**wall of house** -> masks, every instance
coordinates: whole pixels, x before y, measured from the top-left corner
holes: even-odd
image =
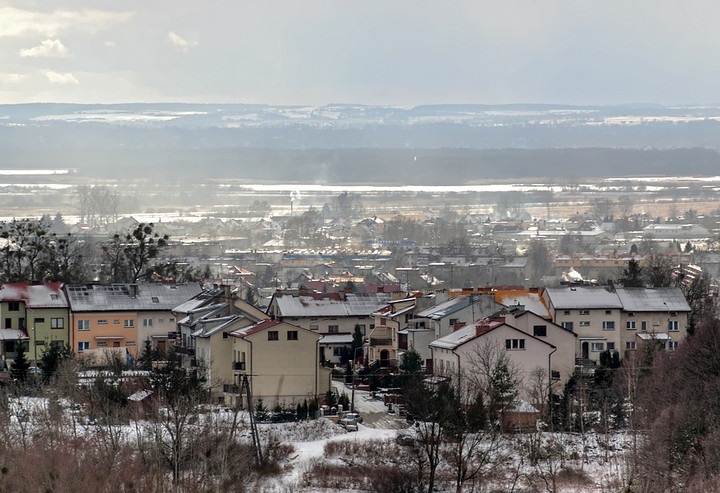
[[[329,387],[329,372],[320,370],[318,347],[319,335],[288,324],[279,324],[268,329],[247,336],[245,340],[233,336],[233,354],[236,359],[245,351],[246,362],[245,371],[236,371],[236,383],[240,384],[238,378],[244,373],[249,374],[253,399],[262,398],[265,406],[270,408],[279,403],[285,406],[292,405],[325,393]],[[278,331],[278,340],[269,340],[268,332]],[[288,339],[288,333],[297,333],[297,340]]]
[[[78,353],[85,349],[94,349],[110,347],[122,347],[127,349],[133,359],[137,358],[138,347],[141,341],[138,340],[138,320],[136,312],[71,312],[70,317],[71,329],[71,342],[73,350]]]
[[[667,334],[672,342],[678,342],[684,340],[687,335],[688,312],[678,312],[656,311],[654,312],[622,312],[620,325],[621,341],[621,345],[619,349],[621,355],[627,350],[635,350],[639,345],[637,334],[644,333]],[[670,321],[677,326],[678,330],[670,330]],[[668,347],[666,343],[666,349],[673,349]]]
[[[70,342],[69,332],[70,328],[69,317],[69,312],[67,308],[27,308],[26,311],[28,319],[28,334],[30,338],[30,353],[27,357],[34,358],[35,352],[32,347],[37,348],[37,358],[40,359],[46,349],[50,348],[52,344],[57,344],[62,343],[63,346],[69,346]]]
[[[575,309],[554,309],[554,322],[561,326],[565,323],[572,323],[572,331],[577,335],[575,352],[577,357],[594,361],[598,361],[600,353],[605,350],[622,350],[621,340],[622,328],[621,310],[617,308],[602,308],[585,310]]]
[[[153,347],[163,350],[169,349],[168,340],[168,333],[176,333],[177,327],[175,315],[170,310],[164,311],[139,311],[137,315],[138,325],[138,344],[142,347],[146,339],[152,339]]]

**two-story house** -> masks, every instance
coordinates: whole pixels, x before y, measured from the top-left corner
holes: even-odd
[[[0,338],[3,342],[2,353],[5,358],[14,359],[18,344],[25,344],[25,349],[28,353],[27,357],[35,363],[41,358],[45,350],[53,345],[63,347],[69,345],[69,312],[67,299],[64,292],[62,283],[31,284],[6,283],[0,285],[0,317],[2,324],[0,331]]]
[[[165,324],[165,320],[175,317],[171,311],[174,307],[198,294],[201,288],[197,283],[181,284],[153,284],[66,285],[65,290],[70,308],[71,345],[79,354],[88,349],[125,348],[128,355],[135,359],[138,355],[138,345],[142,345],[144,339],[139,338],[157,336],[155,341],[167,340],[169,332],[173,332]],[[157,326],[164,331],[161,335],[150,330],[160,318],[164,319],[163,323],[157,322]],[[144,320],[151,320],[141,332],[138,327]]]
[[[278,320],[266,320],[234,331],[230,334],[232,341],[232,369],[234,376],[234,396],[236,400],[243,378],[248,378],[253,399],[262,399],[265,406],[270,407],[277,405],[290,406],[325,394],[330,387],[330,371],[319,366],[319,341],[321,337],[317,332]],[[247,402],[243,399],[241,406],[247,408]]]

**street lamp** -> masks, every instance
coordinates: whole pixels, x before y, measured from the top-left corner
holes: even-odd
[[[352,387],[351,408],[351,412],[354,412],[355,389],[357,372],[357,350],[364,350],[364,346],[355,348],[353,355],[353,374],[352,372],[353,378]]]

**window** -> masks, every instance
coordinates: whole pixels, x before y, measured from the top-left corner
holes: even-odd
[[[608,342],[607,345],[607,350],[610,351],[614,351],[615,349],[615,343],[613,342]]]
[[[222,335],[223,339],[228,339],[229,337],[229,333],[225,331],[223,331]]]
[[[125,321],[124,319],[124,327],[127,328],[133,328],[134,326],[134,320],[130,319],[126,319]]]
[[[11,329],[12,327],[12,319],[10,318],[5,318],[4,327],[7,329]]]
[[[50,341],[50,345],[55,348],[62,349],[64,348],[64,342],[60,340],[53,340],[55,341]]]
[[[8,302],[8,311],[20,311],[20,306],[19,302]]]
[[[641,324],[641,330],[646,331],[647,331],[647,321],[642,321]]]
[[[97,341],[97,345],[98,347],[102,347],[107,346],[107,341]]]
[[[43,346],[45,345],[45,341],[43,340],[36,340],[35,343],[36,346]]]
[[[546,337],[547,335],[547,327],[544,325],[537,325],[533,327],[533,336],[538,337]]]
[[[152,304],[153,303],[159,303],[159,299],[160,298],[152,296],[154,297],[151,297]]]
[[[45,323],[45,319],[43,318],[34,318],[33,323],[36,324],[43,324]]]
[[[310,325],[310,330],[318,330],[318,325],[314,324],[312,325]]]
[[[678,348],[678,341],[668,341],[668,350],[673,351],[677,350]]]
[[[97,324],[107,324],[108,322],[108,320],[106,319],[99,319],[101,320],[97,320]]]
[[[604,343],[600,342],[595,342],[591,343],[591,351],[594,352],[602,352],[604,349]]]
[[[339,331],[339,326],[337,325],[329,325],[328,328],[328,332],[331,333],[338,333]]]
[[[611,315],[612,314],[612,310],[605,310],[605,314],[607,315]]]
[[[174,323],[175,321],[175,319],[173,318],[169,318],[168,321],[170,323]]]
[[[51,300],[58,300],[59,298],[57,294],[51,294],[50,296]],[[60,340],[59,342],[61,342]]]
[[[670,320],[669,323],[669,328],[668,326],[669,331],[679,331],[679,321],[675,320]]]
[[[562,322],[561,326],[565,329],[571,331],[573,331],[573,322]]]
[[[160,318],[159,317],[158,322],[162,324],[163,322],[164,324],[164,318]]]
[[[627,341],[626,344],[626,350],[635,350],[636,348],[636,342],[634,341]]]
[[[82,351],[86,349],[89,349],[89,342],[78,342],[78,351]]]
[[[118,319],[114,319],[113,322],[113,324],[120,324],[120,320]]]
[[[130,341],[126,341],[125,344],[127,346],[134,346],[136,345],[136,341],[132,340],[128,340]]]
[[[341,354],[341,347],[339,346],[334,346],[333,349],[333,356],[340,356]]]
[[[90,330],[90,321],[88,320],[78,320],[78,323],[77,330],[81,331],[85,331]]]
[[[670,311],[669,316],[673,317],[677,316],[677,312],[671,312]]]
[[[580,310],[579,313],[579,315],[589,315],[589,310]]]
[[[570,310],[564,310],[564,315],[569,315],[571,314]]]
[[[143,320],[143,327],[152,327],[153,323],[153,320],[151,319],[146,318],[144,319]]]
[[[287,334],[287,340],[298,340],[298,331],[288,331]]]
[[[449,321],[449,326],[452,327],[457,323],[458,323],[458,319],[454,318],[450,318]]]
[[[506,339],[506,350],[524,350],[525,348],[525,339]]]
[[[614,330],[615,328],[615,326],[614,321],[603,321],[603,330]]]
[[[271,341],[275,341],[279,340],[279,335],[278,331],[268,331],[268,340]]]
[[[51,318],[51,329],[64,329],[64,319],[62,318]]]
[[[364,324],[358,324],[357,327],[359,327],[360,331],[362,335],[366,335],[366,325]]]
[[[631,330],[635,330],[636,328],[636,322],[634,321],[627,321],[626,324],[626,329]]]
[[[588,321],[580,321],[579,324],[580,327],[588,327],[590,326],[590,322]]]
[[[635,317],[634,312],[628,312],[628,317],[634,317],[634,315]]]

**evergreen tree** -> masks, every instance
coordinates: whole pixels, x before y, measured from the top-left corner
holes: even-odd
[[[30,363],[26,357],[24,341],[15,341],[16,352],[16,356],[11,368],[13,378],[21,382],[25,382],[26,380],[28,371],[30,367]]]
[[[62,361],[72,359],[74,358],[74,352],[67,346],[50,345],[50,347],[43,352],[40,363],[43,375],[43,380],[47,383],[52,379]]]
[[[624,287],[642,287],[644,286],[642,269],[639,263],[635,259],[631,259],[628,263],[627,267],[622,271],[622,275],[619,281]]]

